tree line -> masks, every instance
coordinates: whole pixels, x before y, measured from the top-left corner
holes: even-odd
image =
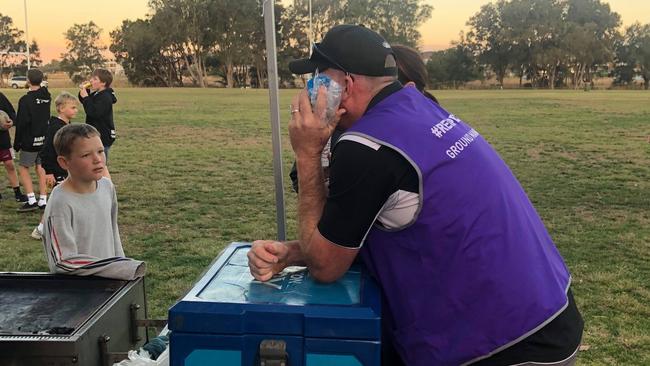
[[[15,53],[26,52],[26,43],[23,38],[24,32],[16,27],[13,22],[13,19],[0,13],[0,86],[4,86],[4,79],[11,74],[25,74],[27,69],[27,61],[24,55],[19,55]],[[40,50],[36,41],[32,41],[30,45],[30,63],[37,67],[43,64],[40,56]]]
[[[132,83],[145,86],[181,86],[186,78],[199,87],[207,86],[207,76],[219,76],[225,87],[253,86],[262,87],[267,85],[265,38],[262,8],[263,2],[258,0],[149,0],[151,15],[144,19],[123,21],[121,27],[111,32],[111,44],[109,48],[119,63],[124,67],[126,75]],[[417,29],[431,14],[432,8],[418,0],[346,0],[340,1],[312,0],[313,19],[312,24],[314,39],[321,39],[325,32],[334,25],[345,23],[361,24],[378,31],[390,41],[416,46],[421,36]],[[308,0],[296,0],[287,7],[275,1],[276,38],[280,81],[283,86],[291,86],[295,80],[287,68],[288,60],[307,56],[309,52],[309,19]]]
[[[498,85],[503,85],[505,76],[518,76],[520,85],[543,88],[569,87],[578,88],[592,83],[596,76],[612,76],[616,85],[627,85],[637,78],[642,79],[646,90],[650,85],[650,25],[633,24],[620,33],[620,15],[610,9],[609,5],[598,0],[501,0],[485,5],[467,21],[469,29],[450,49],[433,53],[427,65],[432,87],[455,86],[474,80],[496,79]]]
[[[518,77],[520,86],[543,88],[571,87],[578,88],[592,83],[595,77],[612,76],[616,85],[627,85],[641,79],[646,89],[650,88],[650,25],[633,24],[622,31],[620,16],[601,0],[500,0],[484,5],[467,22],[468,30],[448,49],[431,53],[428,59],[429,88],[457,87],[474,80],[494,80],[502,86],[506,77]],[[93,22],[74,25],[65,32],[66,49],[56,66],[67,73],[76,82],[86,77],[91,70],[105,64],[105,50],[110,50],[132,84],[142,86],[181,86],[189,84],[206,87],[208,78],[221,80],[224,87],[263,87],[267,86],[265,39],[261,0],[149,0],[150,13],[145,19],[125,20],[120,27],[110,32],[110,45],[104,48],[100,41],[102,30]],[[331,26],[345,23],[362,24],[382,34],[389,42],[416,47],[421,38],[418,27],[431,16],[433,8],[419,0],[312,0],[312,32],[314,40],[320,40]],[[292,87],[295,80],[287,68],[288,61],[309,55],[309,19],[308,0],[295,0],[287,6],[275,0],[276,37],[280,85]],[[14,27],[11,18],[0,15],[0,51],[25,49],[21,31]],[[0,52],[0,75],[20,72],[27,67],[23,57]],[[40,64],[38,44],[34,41],[31,46],[33,64]]]

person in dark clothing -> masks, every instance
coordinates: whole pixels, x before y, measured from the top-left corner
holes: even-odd
[[[20,152],[18,171],[28,199],[26,203],[17,210],[21,212],[31,211],[39,208],[45,209],[47,197],[46,191],[45,174],[41,166],[39,153],[42,148],[50,114],[51,96],[47,88],[39,86],[43,79],[43,73],[36,69],[30,69],[27,74],[29,89],[28,93],[19,99],[14,147],[14,151]],[[37,203],[29,170],[34,165],[38,180],[40,196]]]
[[[15,166],[13,162],[13,157],[11,151],[11,137],[8,130],[13,127],[13,123],[16,119],[15,111],[11,103],[4,94],[0,92],[0,111],[4,111],[10,120],[4,122],[0,121],[0,160],[3,164],[7,172],[7,177],[10,184],[14,191],[15,198],[17,202],[27,202],[27,197],[21,192]],[[0,200],[2,199],[2,195],[0,193]]]
[[[77,115],[78,109],[78,103],[76,98],[71,94],[67,92],[62,92],[55,100],[55,106],[58,116],[50,118],[45,136],[45,141],[40,156],[42,162],[42,166],[46,174],[46,182],[48,187],[52,188],[63,182],[68,177],[68,172],[59,165],[54,145],[54,137],[58,130],[70,123],[73,118]],[[32,232],[31,237],[38,240],[42,240],[43,226],[43,218],[40,223]]]
[[[86,123],[91,125],[97,129],[100,133],[100,137],[103,145],[106,157],[106,165],[108,165],[109,157],[109,151],[116,138],[116,131],[113,116],[113,106],[117,101],[114,91],[111,86],[113,79],[112,74],[107,69],[97,69],[93,71],[89,84],[84,85],[80,88],[79,99],[83,106],[86,116]]]
[[[41,154],[42,165],[46,173],[46,181],[48,185],[53,187],[67,177],[67,171],[60,167],[57,161],[57,156],[53,143],[54,137],[57,131],[64,126],[70,123],[73,118],[77,115],[78,109],[78,104],[76,98],[68,92],[62,92],[55,100],[55,106],[58,114],[55,118],[53,115],[50,119],[46,133],[44,145]]]

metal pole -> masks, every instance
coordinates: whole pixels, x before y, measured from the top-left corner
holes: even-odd
[[[26,44],[26,48],[27,66],[27,70],[30,70],[30,54],[29,45],[28,26],[27,9],[27,5],[26,0],[24,0],[25,21],[25,26]]]
[[[267,58],[268,82],[270,101],[270,111],[272,131],[273,161],[275,180],[276,208],[277,232],[278,240],[282,241],[286,240],[286,223],[284,193],[281,147],[280,130],[280,120],[278,92],[278,77],[276,48],[274,6],[275,0],[265,0],[263,4]]]
[[[313,51],[313,47],[312,46],[314,42],[313,41],[313,37],[312,18],[312,0],[309,0],[309,48],[309,56],[311,57]]]

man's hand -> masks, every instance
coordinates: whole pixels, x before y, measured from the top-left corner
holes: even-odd
[[[53,174],[47,174],[46,177],[46,184],[48,188],[50,188],[54,187],[55,182],[56,182],[55,178]]]
[[[288,256],[289,250],[288,246],[278,241],[263,240],[259,240],[254,242],[248,253],[249,265],[250,272],[256,280],[263,281],[267,281],[272,278],[272,276],[282,271],[287,265],[286,260]]]
[[[318,91],[316,106],[313,111],[310,102],[307,90],[303,90],[293,98],[293,102],[291,106],[291,120],[289,124],[289,132],[291,144],[297,158],[309,158],[320,159],[321,153],[328,140],[331,136],[339,121],[341,116],[346,112],[345,109],[339,109],[331,121],[326,117],[327,107],[327,89],[321,85]]]
[[[80,98],[85,98],[89,96],[88,92],[86,88],[82,86],[81,88],[80,86],[80,90],[79,95],[82,97]]]

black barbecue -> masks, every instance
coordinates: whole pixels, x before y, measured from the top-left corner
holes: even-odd
[[[65,276],[42,273],[0,273],[0,366],[20,366],[109,365],[126,357],[127,350],[136,349],[147,341],[146,326],[161,324],[146,320],[147,315],[144,280],[124,281],[90,277]]]

